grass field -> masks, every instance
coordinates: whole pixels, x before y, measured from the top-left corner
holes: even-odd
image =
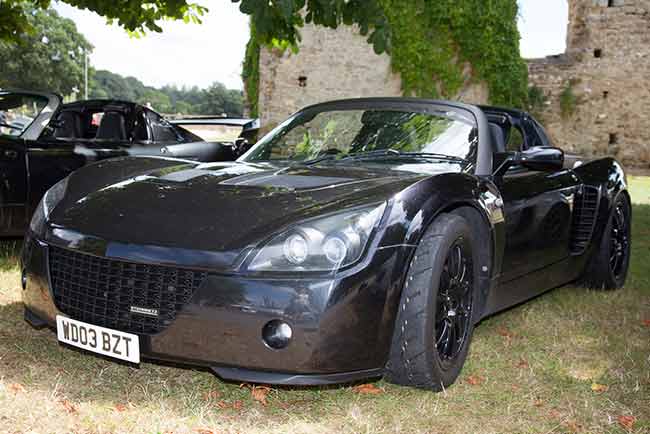
[[[394,386],[381,381],[366,385],[349,385],[321,388],[270,388],[224,383],[208,372],[143,363],[139,369],[118,364],[59,346],[52,331],[35,331],[22,320],[17,259],[20,242],[2,244],[0,251],[0,432],[45,432],[230,433],[484,433],[650,433],[650,227],[650,178],[633,178],[631,191],[634,199],[633,252],[630,275],[625,289],[614,292],[600,292],[571,287],[557,289],[528,303],[485,320],[477,327],[467,364],[457,384],[440,394]]]

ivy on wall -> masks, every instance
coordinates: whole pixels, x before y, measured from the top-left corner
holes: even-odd
[[[390,54],[392,69],[401,75],[403,95],[437,98],[455,98],[466,82],[485,82],[488,86],[491,104],[518,107],[526,107],[528,93],[527,88],[528,80],[527,67],[520,55],[519,48],[520,35],[517,26],[518,5],[516,0],[366,0],[367,10],[376,10],[380,16],[375,17],[375,30],[370,33],[368,27],[361,26],[361,34],[369,34],[368,40],[378,54],[385,51]],[[259,38],[251,32],[251,41],[248,45],[243,75],[251,106],[257,106],[257,93],[249,91],[249,87],[257,92],[259,76],[258,66],[252,67],[251,62],[259,62]],[[470,63],[472,69],[471,76],[466,77],[465,63]],[[335,23],[329,23],[327,27],[336,27]],[[255,69],[256,75],[251,73]]]
[[[260,46],[258,41],[254,23],[250,23],[250,38],[247,44],[242,71],[242,77],[244,85],[247,102],[249,105],[249,116],[255,118],[259,116],[258,104],[259,96],[259,68]]]

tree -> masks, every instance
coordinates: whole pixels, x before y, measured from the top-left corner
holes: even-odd
[[[0,65],[0,87],[9,87],[50,90],[65,95],[71,94],[74,90],[83,88],[84,70],[84,51],[89,51],[93,48],[78,30],[72,20],[60,17],[54,10],[35,8],[25,17],[32,31],[16,41],[12,42],[0,41],[0,51],[2,58]],[[0,3],[0,11],[5,3]]]
[[[201,89],[196,86],[188,88],[179,88],[175,86],[164,86],[158,89],[144,84],[139,80],[133,77],[126,77],[104,70],[91,71],[91,77],[89,94],[91,98],[108,98],[132,101],[145,105],[150,104],[156,110],[163,113],[178,113],[186,115],[194,114],[205,115],[220,115],[224,113],[233,116],[241,116],[243,112],[243,97],[241,91],[228,89],[221,83],[215,82],[207,89]]]
[[[271,43],[276,42],[295,45],[299,38],[298,29],[306,22],[333,28],[343,23],[350,24],[355,23],[360,25],[362,34],[370,33],[369,40],[379,53],[389,49],[390,32],[384,15],[376,0],[230,0],[240,4],[240,11],[249,15],[256,27],[259,40],[263,43]],[[208,9],[196,3],[192,3],[186,0],[151,0],[129,1],[81,0],[61,0],[64,2],[82,9],[88,9],[106,18],[111,22],[115,21],[125,29],[138,35],[149,31],[162,32],[159,21],[167,19],[201,23],[200,18]],[[28,17],[30,7],[45,9],[49,7],[51,0],[3,0],[0,4],[0,39],[15,41],[31,28]]]

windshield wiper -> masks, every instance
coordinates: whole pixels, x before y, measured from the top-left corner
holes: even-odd
[[[298,164],[303,165],[311,165],[316,164],[320,162],[337,158],[337,154],[326,154],[312,159],[311,159],[300,161],[299,160]]]
[[[405,152],[390,148],[386,149],[367,151],[350,154],[342,156],[337,153],[327,154],[311,159],[300,162],[297,164],[304,165],[312,165],[329,160],[343,161],[367,159],[386,157],[391,158],[409,158],[432,159],[457,162],[462,163],[468,163],[468,160],[460,157],[437,153],[421,152]]]
[[[426,152],[406,152],[388,148],[390,149],[368,151],[352,154],[342,158],[339,160],[354,159],[360,159],[382,157],[401,158],[399,157],[412,158],[437,159],[442,160],[467,163],[468,160],[460,157],[443,154]]]
[[[4,127],[9,128],[15,130],[22,130],[22,128],[17,126],[4,123],[0,123],[0,127]]]

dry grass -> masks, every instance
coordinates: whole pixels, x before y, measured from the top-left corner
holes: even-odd
[[[381,394],[358,394],[351,385],[326,388],[277,388],[257,390],[256,397],[266,397],[266,406],[254,399],[249,387],[223,382],[208,372],[143,363],[139,370],[59,346],[52,331],[35,331],[23,322],[16,257],[19,244],[2,246],[0,274],[0,432],[131,432],[154,433],[158,432],[347,433],[417,432],[436,433],[650,433],[650,324],[646,323],[650,318],[650,206],[638,205],[634,208],[634,251],[630,278],[624,291],[598,292],[565,286],[528,303],[483,321],[476,331],[468,363],[458,383],[440,395],[391,385],[382,381],[375,383]]]

